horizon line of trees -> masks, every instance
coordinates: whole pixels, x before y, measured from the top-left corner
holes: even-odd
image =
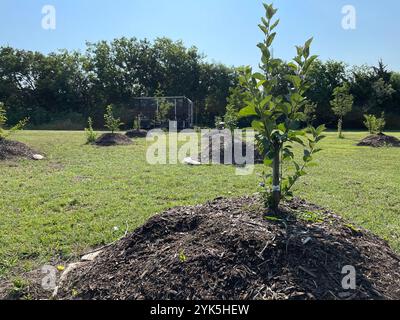
[[[112,104],[116,114],[128,127],[132,127],[134,119],[125,119],[134,97],[153,96],[161,92],[166,96],[186,96],[195,102],[195,123],[199,126],[213,126],[216,117],[223,117],[227,107],[240,110],[247,95],[238,87],[239,69],[221,64],[207,62],[204,55],[195,47],[186,48],[182,41],[173,41],[167,38],[158,38],[152,42],[133,38],[121,38],[108,42],[87,43],[85,53],[64,50],[46,55],[38,52],[15,49],[10,47],[0,47],[0,101],[6,105],[8,124],[15,124],[21,119],[29,117],[30,128],[67,129],[82,129],[86,126],[87,118],[92,117],[94,128],[101,128],[105,125],[103,116],[106,106]],[[309,120],[317,125],[324,123],[331,128],[337,127],[337,119],[330,105],[335,88],[346,85],[354,99],[354,106],[343,122],[346,129],[357,129],[364,128],[364,114],[379,115],[384,113],[386,117],[387,129],[400,129],[400,73],[388,70],[381,60],[376,66],[361,66],[349,67],[343,62],[330,60],[325,62],[316,60],[308,76],[312,85],[306,93],[309,103]],[[286,63],[282,61],[274,76],[279,81],[276,89],[283,96],[290,86],[285,75],[291,72]],[[240,125],[248,125],[245,120],[241,120]]]

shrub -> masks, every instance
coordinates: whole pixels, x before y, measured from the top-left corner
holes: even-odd
[[[94,132],[93,127],[93,122],[91,117],[89,117],[88,120],[88,128],[85,128],[86,137],[87,141],[87,144],[91,144],[95,142],[97,138],[97,134]]]
[[[9,136],[15,132],[23,129],[27,124],[30,118],[26,118],[20,121],[14,126],[7,130],[5,128],[7,120],[6,111],[4,104],[5,103],[0,102],[0,140],[8,138]]]
[[[311,137],[307,136],[306,130],[294,130],[297,123],[305,120],[304,107],[307,101],[304,97],[304,93],[310,86],[306,76],[317,56],[310,56],[310,47],[312,39],[308,40],[304,46],[297,46],[297,55],[292,62],[288,63],[288,73],[283,76],[291,83],[288,95],[275,94],[278,81],[276,77],[277,69],[284,62],[271,56],[271,47],[277,32],[273,32],[280,20],[273,22],[273,18],[277,10],[271,5],[264,4],[266,15],[259,27],[265,35],[265,41],[258,45],[262,53],[261,69],[263,73],[252,73],[251,67],[241,68],[240,84],[248,91],[247,105],[241,110],[239,114],[246,117],[253,117],[252,127],[258,132],[257,141],[266,166],[272,168],[272,174],[263,174],[264,181],[262,185],[265,205],[276,213],[281,200],[292,195],[291,189],[298,179],[306,173],[305,169],[312,164],[313,154],[319,151],[316,147],[318,142],[323,138],[322,133],[326,129],[323,125],[317,128],[309,127],[307,132],[311,133]],[[292,143],[298,143],[304,147],[302,163],[295,159]],[[289,161],[294,168],[294,173],[283,176],[282,161]]]
[[[380,118],[378,118],[374,115],[367,115],[369,114],[364,115],[365,120],[364,123],[368,130],[371,134],[377,134],[375,133],[382,134],[383,131],[386,124],[384,111],[382,113]]]
[[[118,131],[121,125],[123,125],[123,124],[120,120],[120,118],[114,118],[112,105],[108,105],[106,109],[106,113],[104,116],[105,122],[105,126],[113,133],[115,132],[113,131]]]

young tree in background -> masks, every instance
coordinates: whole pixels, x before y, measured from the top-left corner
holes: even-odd
[[[338,134],[339,138],[343,138],[342,130],[343,128],[343,118],[352,110],[354,98],[349,92],[349,87],[345,82],[343,85],[335,88],[333,94],[333,100],[331,100],[331,106],[334,113],[338,118]]]

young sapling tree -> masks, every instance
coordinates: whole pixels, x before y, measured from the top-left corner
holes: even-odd
[[[104,114],[105,125],[113,134],[116,130],[117,132],[122,124],[123,126],[123,124],[120,120],[120,118],[115,118],[113,114],[113,109],[112,105],[108,105],[106,108],[106,114]]]
[[[87,144],[91,144],[95,142],[97,137],[97,134],[94,132],[93,127],[93,122],[91,117],[89,117],[88,120],[88,128],[85,128],[85,132],[86,136]]]
[[[169,114],[172,108],[173,108],[173,104],[169,102],[168,101],[164,96],[164,95],[163,91],[158,89],[155,94],[156,98],[157,108],[154,121],[154,125],[157,126],[161,126],[166,123],[169,119]]]
[[[330,103],[334,113],[338,118],[338,134],[339,138],[343,138],[343,132],[342,134],[343,126],[343,118],[352,110],[354,98],[349,92],[349,88],[348,84],[344,83],[343,85],[335,88],[333,94],[333,99]]]
[[[383,134],[383,131],[386,125],[385,114],[383,111],[380,118],[376,118],[375,123],[376,123],[375,128],[377,133],[379,134]]]
[[[313,156],[318,151],[317,144],[323,137],[324,125],[317,128],[309,126],[308,131],[312,136],[307,135],[306,130],[296,130],[296,124],[305,120],[304,107],[307,101],[304,94],[310,85],[306,77],[317,56],[310,56],[310,47],[312,39],[308,40],[303,46],[296,46],[297,54],[293,61],[288,64],[290,72],[284,76],[291,84],[288,94],[283,96],[275,93],[278,82],[276,69],[284,62],[272,56],[271,48],[276,35],[275,28],[279,25],[279,20],[272,21],[277,11],[272,5],[264,4],[266,15],[259,27],[265,35],[265,40],[258,45],[262,54],[260,66],[263,72],[253,73],[251,67],[246,67],[241,70],[240,85],[247,90],[248,94],[246,105],[239,114],[244,117],[253,117],[252,126],[258,133],[257,137],[259,150],[264,159],[265,166],[272,168],[272,174],[263,173],[263,192],[265,205],[274,212],[278,212],[278,207],[281,200],[292,195],[291,189],[298,179],[306,174],[305,168],[312,164]],[[302,163],[295,158],[292,143],[299,143],[303,148]],[[289,161],[294,168],[294,174],[283,174],[282,161]]]
[[[376,131],[376,117],[373,115],[369,114],[365,114],[364,117],[364,124],[368,130],[370,134],[374,134]]]
[[[384,128],[386,124],[385,118],[385,114],[383,111],[380,118],[378,118],[374,115],[367,114],[363,117],[365,118],[364,124],[367,128],[370,134],[382,134]]]

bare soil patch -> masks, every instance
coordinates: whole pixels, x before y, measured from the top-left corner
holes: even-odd
[[[147,135],[147,131],[142,129],[134,129],[126,132],[125,135],[130,138],[145,138]]]
[[[132,141],[126,136],[122,134],[116,133],[103,133],[95,142],[95,144],[99,146],[109,146],[124,145],[128,145],[132,144]]]
[[[327,210],[298,199],[282,204],[280,217],[267,218],[260,200],[255,196],[233,199],[220,198],[203,205],[174,208],[153,217],[143,226],[106,249],[93,261],[85,264],[70,274],[59,290],[58,299],[171,299],[176,300],[193,299],[400,299],[400,257],[394,253],[386,242],[367,231],[349,224],[340,217]],[[342,286],[342,267],[351,265],[356,269],[356,290],[345,290]]]
[[[21,158],[33,159],[33,155],[37,154],[38,153],[25,144],[20,142],[6,139],[0,139],[0,160],[11,160]]]
[[[391,147],[400,147],[400,140],[395,137],[386,135],[384,134],[379,134],[375,135],[371,135],[365,138],[360,142],[356,145],[361,146],[382,147],[388,146]]]

